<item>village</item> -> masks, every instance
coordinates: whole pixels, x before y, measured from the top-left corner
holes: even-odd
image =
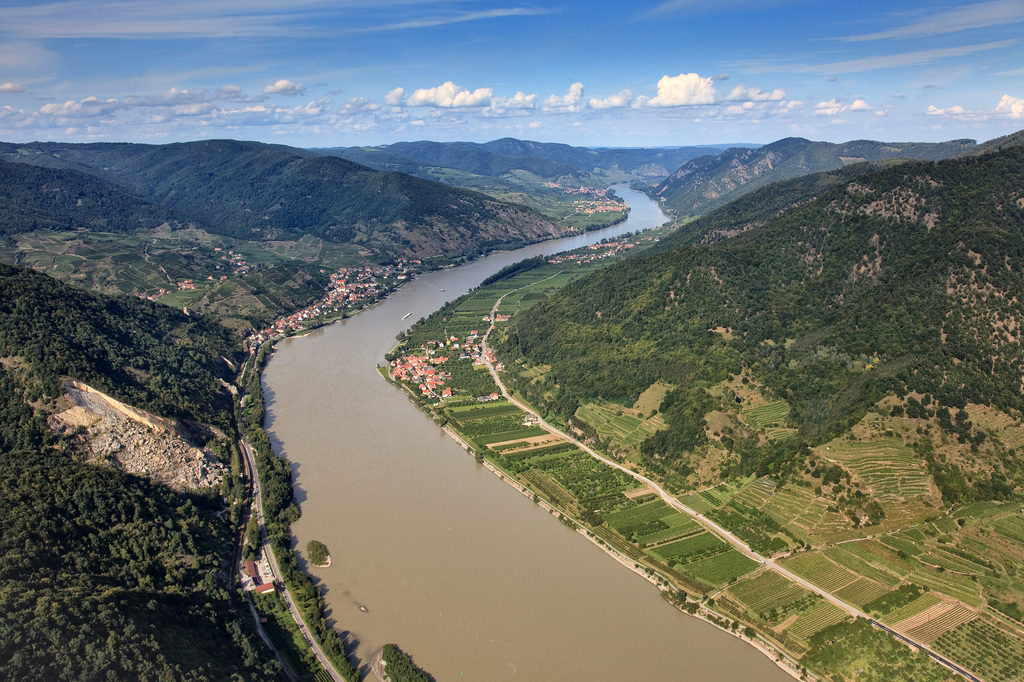
[[[295,312],[277,319],[267,329],[251,334],[246,343],[252,354],[265,341],[305,328],[309,321],[324,315],[344,312],[364,307],[375,302],[402,283],[412,278],[416,273],[416,267],[422,263],[417,259],[410,260],[398,259],[395,263],[366,265],[361,267],[343,267],[331,274],[326,293],[318,301]]]
[[[569,194],[581,196],[586,198],[573,200],[572,204],[576,212],[587,214],[615,212],[622,212],[626,210],[626,206],[624,202],[616,197],[610,196],[608,189],[582,186],[574,187],[566,187],[554,182],[547,182],[546,186],[553,189],[559,189]]]
[[[408,383],[413,386],[425,397],[442,400],[453,397],[453,388],[448,383],[452,378],[451,374],[438,368],[454,357],[460,360],[472,360],[474,366],[483,366],[485,362],[495,363],[495,357],[489,349],[483,350],[481,345],[482,337],[479,330],[471,330],[463,340],[454,335],[441,340],[430,340],[420,346],[421,353],[414,355],[408,354],[391,361],[389,371],[392,379]],[[499,395],[494,392],[476,397],[478,402],[486,402],[499,399]],[[495,314],[493,322],[508,321],[509,315]],[[488,323],[492,321],[490,315],[485,315],[481,321]],[[503,364],[497,363],[498,370],[503,369]]]
[[[586,249],[562,254],[549,259],[547,263],[554,264],[569,262],[581,264],[585,264],[612,257],[623,253],[637,246],[636,242],[624,240],[618,240],[589,245]]]
[[[249,263],[244,256],[229,249],[225,252],[224,247],[214,247],[214,252],[221,253],[220,260],[226,261],[226,265],[230,267],[232,276],[240,276],[255,270],[255,266]],[[136,294],[137,297],[153,301],[157,301],[172,291],[168,288],[160,288],[154,293],[150,294],[140,293]],[[188,278],[172,283],[176,290],[195,290],[197,284],[193,278]],[[229,274],[223,274],[216,277],[211,274],[206,277],[206,281],[223,281],[229,278]],[[221,265],[217,265],[217,270],[221,269]]]

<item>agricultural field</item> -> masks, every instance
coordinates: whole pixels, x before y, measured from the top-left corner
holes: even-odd
[[[767,623],[774,623],[780,621],[789,614],[803,609],[820,598],[773,570],[766,570],[735,584],[726,591],[727,595],[745,607],[760,620]]]
[[[802,612],[796,620],[785,629],[785,633],[805,646],[813,635],[829,627],[837,624],[849,618],[846,612],[829,602],[821,600],[807,610]]]
[[[756,569],[759,564],[733,548],[729,548],[725,552],[694,561],[676,568],[704,582],[718,588],[729,584]]]
[[[1006,627],[984,618],[979,618],[962,624],[944,634],[932,643],[934,648],[986,679],[995,682],[1019,682],[1024,679],[1024,631],[1011,631]]]
[[[850,471],[859,482],[887,507],[902,506],[918,497],[929,498],[933,493],[931,478],[922,459],[918,456],[900,440],[893,438],[886,438],[868,441],[854,441],[838,439],[816,449],[816,454],[825,459],[840,464]]]
[[[660,414],[647,418],[641,418],[635,415],[636,411],[625,409],[620,405],[587,403],[577,410],[576,416],[592,425],[602,439],[607,439],[612,450],[616,451],[636,448],[644,440],[666,426]]]

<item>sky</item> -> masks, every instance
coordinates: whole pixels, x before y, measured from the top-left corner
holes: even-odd
[[[1024,0],[884,2],[869,0],[840,3],[812,0],[565,0],[545,3],[526,0],[161,0],[0,0],[0,141],[124,141],[159,143],[211,138],[235,138],[309,147],[376,145],[405,140],[482,141],[508,137],[591,146],[635,147],[768,142],[791,135],[821,140],[935,141],[970,137],[982,141],[1024,128]]]

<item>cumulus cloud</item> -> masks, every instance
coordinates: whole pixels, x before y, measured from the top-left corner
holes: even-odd
[[[415,90],[408,100],[409,106],[432,106],[445,108],[476,107],[488,106],[494,93],[491,88],[479,88],[473,91],[456,85],[450,80],[434,88]]]
[[[737,85],[730,93],[726,99],[730,101],[780,101],[784,99],[786,95],[785,90],[778,88],[769,92],[765,91],[758,87],[750,87],[742,85]]]
[[[594,109],[605,109],[620,108],[629,106],[633,98],[633,91],[625,89],[617,94],[604,98],[591,98],[589,101],[589,106]]]
[[[361,97],[353,97],[339,109],[339,113],[346,115],[351,115],[355,114],[375,111],[380,109],[380,105],[374,101]]]
[[[702,77],[695,73],[680,74],[676,76],[664,76],[657,82],[657,95],[652,98],[642,96],[638,97],[635,106],[671,107],[713,104],[716,96],[711,77]]]
[[[581,82],[573,82],[564,96],[551,94],[544,102],[543,107],[546,112],[579,112],[584,90],[583,86]]]
[[[0,93],[12,93],[23,92],[24,88],[21,84],[17,84],[12,82],[5,82],[0,84]]]
[[[1019,98],[1004,94],[995,108],[996,113],[1008,116],[1011,118],[1024,118],[1024,98]]]
[[[100,100],[94,96],[90,96],[77,101],[68,100],[62,103],[47,103],[40,108],[40,113],[51,116],[66,118],[80,118],[107,115],[119,109],[119,102],[115,99]]]
[[[305,86],[300,82],[294,82],[287,79],[280,79],[269,85],[264,88],[264,93],[269,94],[298,95],[304,94],[306,90]]]
[[[385,104],[389,106],[400,106],[405,92],[403,87],[396,87],[387,93],[385,100]]]
[[[820,102],[815,106],[814,114],[818,115],[833,116],[845,112],[861,112],[872,111],[875,109],[862,99],[855,99],[852,103],[845,105],[841,103],[838,99],[834,98],[829,100]]]
[[[933,116],[960,116],[965,114],[966,110],[960,105],[956,105],[946,108],[939,108],[933,105],[929,105],[926,111],[926,115]]]

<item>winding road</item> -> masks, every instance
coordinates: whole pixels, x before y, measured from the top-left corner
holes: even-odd
[[[287,587],[281,576],[281,572],[270,544],[266,529],[263,510],[262,493],[256,466],[255,457],[249,444],[240,440],[240,445],[244,454],[253,490],[253,506],[256,513],[261,535],[263,553],[267,560],[280,593],[288,608],[300,632],[323,667],[334,682],[344,682],[344,678],[339,674],[310,632]]]
[[[487,341],[495,327],[494,320],[503,299],[508,295],[536,283],[532,283],[507,292],[497,299],[491,310],[489,326],[481,341],[481,358],[504,398],[524,411],[537,416],[539,426],[551,433],[569,442],[606,465],[627,474],[639,482],[647,485],[654,491],[671,507],[688,515],[699,524],[728,542],[744,555],[758,562],[767,569],[773,570],[810,591],[817,594],[850,615],[866,619],[875,627],[896,637],[907,645],[922,651],[952,671],[974,682],[981,682],[978,678],[955,663],[947,659],[924,644],[881,624],[868,614],[825,591],[780,565],[773,559],[754,551],[742,540],[718,524],[683,504],[653,480],[599,453],[577,439],[545,421],[536,410],[513,396],[501,379],[493,363],[486,358],[490,354]]]

